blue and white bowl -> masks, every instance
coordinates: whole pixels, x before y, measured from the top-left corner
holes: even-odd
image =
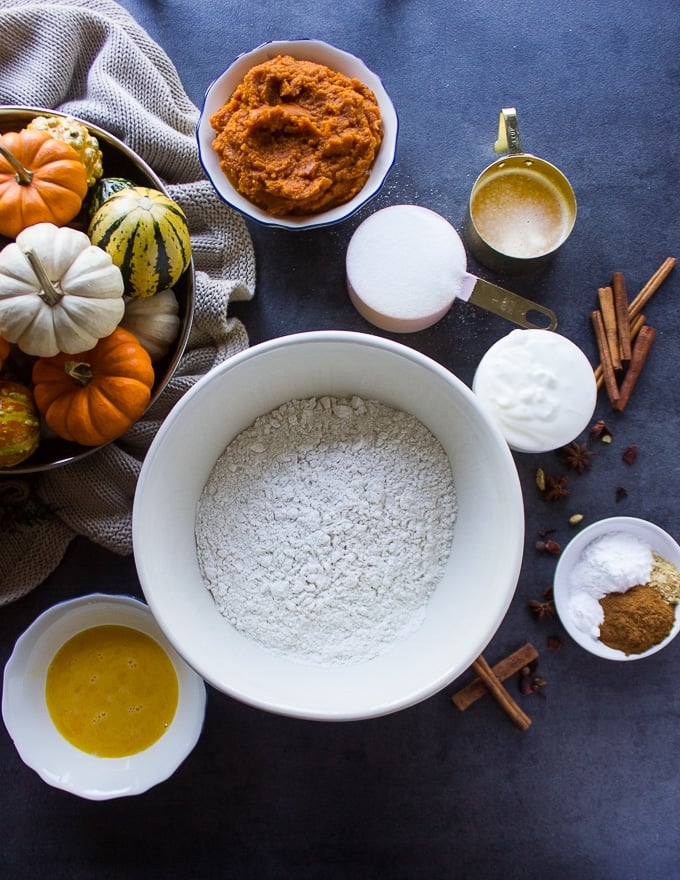
[[[233,62],[207,89],[197,128],[199,155],[205,172],[218,194],[223,200],[246,216],[265,225],[296,230],[302,230],[334,224],[349,218],[379,192],[395,160],[398,128],[398,120],[395,108],[380,78],[356,57],[323,41],[310,39],[300,39],[289,41],[271,41],[237,57]],[[384,137],[367,182],[356,196],[344,204],[312,215],[280,217],[270,214],[241,195],[230,182],[221,167],[219,159],[212,146],[215,134],[209,120],[228,100],[247,72],[253,67],[279,55],[290,55],[295,58],[322,64],[349,77],[358,79],[371,89],[376,97],[382,117]]]

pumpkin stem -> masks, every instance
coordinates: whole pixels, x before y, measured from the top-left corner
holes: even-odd
[[[87,386],[92,379],[94,374],[91,365],[87,362],[81,362],[73,360],[64,362],[64,369],[66,373],[75,383],[84,387]]]
[[[12,167],[15,173],[15,177],[18,184],[23,185],[31,185],[33,178],[33,172],[22,165],[14,155],[0,142],[0,154]]]
[[[41,294],[45,303],[50,306],[54,306],[61,300],[61,295],[50,279],[41,261],[31,247],[25,247],[23,252],[31,266],[42,288]]]

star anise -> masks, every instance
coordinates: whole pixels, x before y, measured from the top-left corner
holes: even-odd
[[[545,481],[545,490],[542,496],[549,501],[556,501],[570,494],[567,485],[569,480],[568,476],[557,476],[559,477],[546,476]]]
[[[587,444],[574,441],[561,449],[560,452],[561,457],[568,467],[580,474],[589,468],[592,464],[591,459],[594,453],[588,449]]]
[[[550,598],[543,601],[537,600],[530,600],[527,607],[531,610],[538,620],[542,620],[546,617],[554,617],[556,614],[556,610],[554,600]]]

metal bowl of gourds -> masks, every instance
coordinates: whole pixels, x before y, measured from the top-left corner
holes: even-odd
[[[0,106],[0,475],[33,473],[62,466],[89,455],[124,434],[158,398],[176,369],[188,341],[194,304],[194,273],[187,219],[153,170],[122,141],[92,123],[43,107]]]

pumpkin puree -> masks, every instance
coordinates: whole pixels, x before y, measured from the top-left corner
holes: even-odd
[[[241,194],[273,215],[300,215],[316,213],[347,202],[364,186],[382,141],[383,133],[380,111],[374,93],[357,79],[352,79],[323,65],[286,56],[278,56],[250,69],[227,103],[211,117],[211,124],[217,133],[213,145],[225,174]]]

